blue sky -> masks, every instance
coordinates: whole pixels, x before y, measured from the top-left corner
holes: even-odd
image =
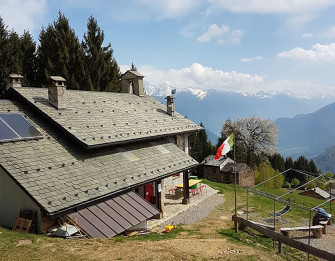
[[[85,31],[88,17],[92,14],[105,33],[106,42],[111,42],[116,58],[123,71],[133,62],[148,82],[155,84],[166,83],[178,88],[197,87],[205,89],[211,88],[248,93],[255,93],[259,91],[287,91],[300,96],[308,95],[312,96],[335,95],[335,0],[278,0],[274,1],[260,0],[132,0],[125,1],[85,0],[49,1],[45,0],[0,0],[0,15],[8,26],[20,33],[29,28],[37,41],[41,26],[46,26],[56,19],[58,11],[64,12],[81,41]]]

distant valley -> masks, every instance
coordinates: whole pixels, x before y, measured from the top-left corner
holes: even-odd
[[[240,117],[256,116],[276,120],[279,130],[279,136],[278,151],[284,156],[291,156],[295,158],[303,154],[310,159],[314,158],[325,152],[325,149],[335,145],[335,106],[335,97],[296,97],[288,92],[284,93],[268,93],[262,92],[255,94],[245,94],[212,90],[204,90],[191,87],[187,89],[177,90],[175,97],[175,105],[178,112],[186,116],[197,123],[203,122],[209,138],[215,145],[223,123],[228,119],[234,119]],[[146,91],[162,103],[165,103],[165,98],[173,88],[163,84],[158,86],[146,85]]]
[[[255,94],[245,94],[212,90],[203,90],[195,88],[187,88],[189,89],[177,90],[175,97],[175,101],[176,111],[198,123],[203,122],[206,128],[214,138],[219,136],[222,125],[227,119],[234,119],[239,117],[258,116],[264,118],[269,118],[275,120],[281,117],[293,117],[299,114],[311,113],[330,103],[335,102],[335,97],[296,97],[289,93],[266,93],[262,92]],[[146,84],[146,92],[154,97],[162,103],[166,102],[165,98],[170,92],[173,87],[164,84],[156,86]],[[211,139],[212,142],[216,143],[216,140]]]

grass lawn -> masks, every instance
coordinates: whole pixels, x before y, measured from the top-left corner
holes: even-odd
[[[253,207],[254,209],[253,213],[257,213],[257,216],[264,218],[272,218],[268,213],[273,213],[274,209],[274,201],[263,196],[258,194],[249,192],[249,207]],[[284,201],[290,199],[290,201],[306,207],[309,209],[322,203],[326,200],[317,199],[310,197],[299,195],[299,193],[303,191],[299,190],[298,191],[294,191],[283,197]],[[225,184],[203,180],[203,182],[212,187],[218,190],[225,195],[225,200],[233,204],[227,204],[225,210],[233,212],[234,202],[234,186],[231,184]],[[302,224],[307,226],[310,213],[308,210],[304,210],[293,206],[290,211],[282,217],[296,225]],[[239,186],[237,186],[237,202],[238,210],[246,208],[247,189]],[[290,190],[285,188],[277,189],[271,189],[264,187],[259,186],[258,189],[263,192],[266,192],[273,195],[280,196],[288,192]],[[329,213],[334,214],[334,205],[332,212],[330,209],[330,204],[329,202],[321,206]],[[276,212],[278,212],[287,205],[277,201],[276,204]],[[312,217],[315,215],[312,213]]]
[[[218,245],[227,244],[225,240],[226,238],[235,249],[242,249],[243,254],[234,254],[229,257],[220,260],[269,260],[271,255],[276,257],[272,260],[282,260],[287,258],[283,256],[274,255],[275,250],[272,246],[271,240],[251,230],[235,234],[232,228],[232,223],[228,218],[224,227],[222,221],[219,217],[214,215],[210,217],[207,221],[201,221],[205,228],[214,224],[210,222],[216,222],[218,229],[212,229],[209,235],[206,229],[206,233],[201,229],[201,225],[197,227],[179,225],[178,228],[167,234],[155,233],[131,237],[118,236],[112,239],[101,240],[97,239],[81,239],[67,240],[48,237],[41,235],[20,234],[1,227],[0,228],[0,261],[5,260],[115,260],[135,260],[137,255],[145,255],[141,260],[208,260],[211,254],[204,255],[200,254],[207,248],[206,242],[214,238],[224,241],[219,241]],[[219,209],[222,214],[229,217],[234,211],[234,187],[230,184],[222,184],[203,180],[204,183],[220,191],[225,196],[225,202]],[[254,213],[260,216],[269,217],[269,212],[273,211],[273,201],[259,195],[254,194],[250,194],[249,200],[250,206],[255,208]],[[237,186],[238,202],[238,210],[246,207],[246,189]],[[290,197],[302,203],[317,205],[319,201],[293,193]],[[285,218],[299,222],[304,219],[306,219],[306,215],[298,215],[297,210],[294,209],[285,215]],[[175,251],[178,255],[174,259],[167,258],[163,259],[164,255],[169,256],[166,248],[176,249],[181,248]],[[303,253],[290,248],[285,247],[284,251],[295,255],[304,258]],[[188,254],[195,246],[201,253],[192,255],[190,259]],[[286,190],[272,190],[268,193],[277,194],[283,194]],[[140,253],[144,243],[146,253]],[[158,256],[149,256],[156,251]],[[281,206],[277,206],[279,211]],[[197,246],[194,244],[202,244]],[[270,257],[266,259],[263,257]]]

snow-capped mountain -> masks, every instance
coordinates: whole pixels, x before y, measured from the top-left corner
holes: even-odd
[[[208,90],[192,87],[182,89],[177,89],[175,103],[176,111],[186,116],[197,123],[203,122],[206,129],[218,136],[225,120],[229,118],[233,120],[240,117],[244,117],[257,116],[263,118],[269,118],[274,120],[280,117],[292,117],[298,114],[309,113],[313,112],[330,103],[335,102],[335,97],[297,97],[288,92],[283,92],[279,93],[273,92],[260,92],[256,94],[240,93],[212,89]],[[165,97],[170,94],[174,87],[167,84],[155,85],[145,84],[147,94],[151,95],[164,104],[166,103]],[[217,140],[213,139],[212,142],[216,143]]]
[[[151,96],[162,96],[166,97],[166,96],[171,94],[171,90],[175,88],[174,87],[168,84],[164,84],[166,83],[155,85],[144,81],[144,86],[146,94],[150,95]]]
[[[202,100],[210,93],[231,94],[236,94],[241,95],[245,97],[254,97],[264,99],[271,99],[279,95],[283,95],[288,97],[306,99],[311,99],[312,97],[308,95],[295,95],[289,91],[260,91],[256,93],[242,93],[230,91],[221,90],[213,89],[204,89],[197,87],[192,86],[185,88],[176,88],[170,84],[164,83],[155,85],[149,82],[144,82],[145,90],[148,95],[153,96],[162,96],[166,97],[166,96],[171,94],[171,89],[176,89],[178,93],[181,92],[185,92],[190,94]],[[327,97],[322,97],[325,98]]]
[[[186,89],[191,92],[191,94],[197,97],[202,100],[206,97],[207,93],[207,92],[201,89],[193,88],[194,87],[190,87]]]

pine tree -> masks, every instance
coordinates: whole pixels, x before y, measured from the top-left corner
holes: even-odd
[[[320,174],[320,172],[318,168],[316,166],[314,161],[312,160],[310,160],[308,164],[309,166],[309,167],[311,173]]]
[[[92,16],[88,19],[87,28],[87,33],[84,34],[84,39],[82,43],[82,48],[84,49],[85,59],[85,70],[86,74],[85,81],[85,89],[89,90],[104,91],[120,91],[120,80],[121,75],[118,64],[113,56],[113,50],[110,43],[106,46],[103,46],[104,38],[104,33],[97,24],[97,20]]]
[[[283,157],[278,153],[276,153],[272,155],[269,158],[269,160],[273,168],[281,172],[283,172],[285,169],[285,161]]]
[[[84,71],[83,52],[79,43],[79,41],[74,31],[69,25],[69,21],[60,11],[57,19],[53,24],[49,24],[46,29],[42,28],[39,38],[40,42],[40,45],[38,49],[39,79],[42,85],[45,85],[51,75],[58,75],[64,77],[67,82],[67,88],[72,89],[82,89],[81,85],[84,79]]]
[[[8,35],[7,26],[4,22],[2,18],[0,16],[0,95],[3,94],[6,89],[7,82],[8,70],[7,66],[9,58],[8,47]]]
[[[214,147],[208,139],[207,135],[205,130],[201,130],[196,134],[194,134],[190,136],[191,154],[192,157],[199,162],[203,161],[208,155],[211,155],[216,152]],[[204,127],[202,122],[201,124],[200,122],[200,126]]]
[[[295,161],[294,162],[294,169],[308,172],[312,172],[311,171],[308,160],[307,159],[305,156],[301,156]],[[299,173],[296,172],[295,174],[295,178],[299,179],[301,183],[306,183],[308,179],[306,175]]]
[[[24,77],[23,81],[23,85],[26,86],[37,86],[37,78],[36,80],[37,74],[37,69],[36,48],[36,44],[33,39],[29,31],[25,31],[23,35],[21,37],[21,41],[22,63],[22,76]]]
[[[12,31],[9,33],[8,40],[8,53],[9,57],[7,65],[8,72],[11,73],[22,73],[22,57],[21,44],[21,40],[19,36],[16,32]]]

